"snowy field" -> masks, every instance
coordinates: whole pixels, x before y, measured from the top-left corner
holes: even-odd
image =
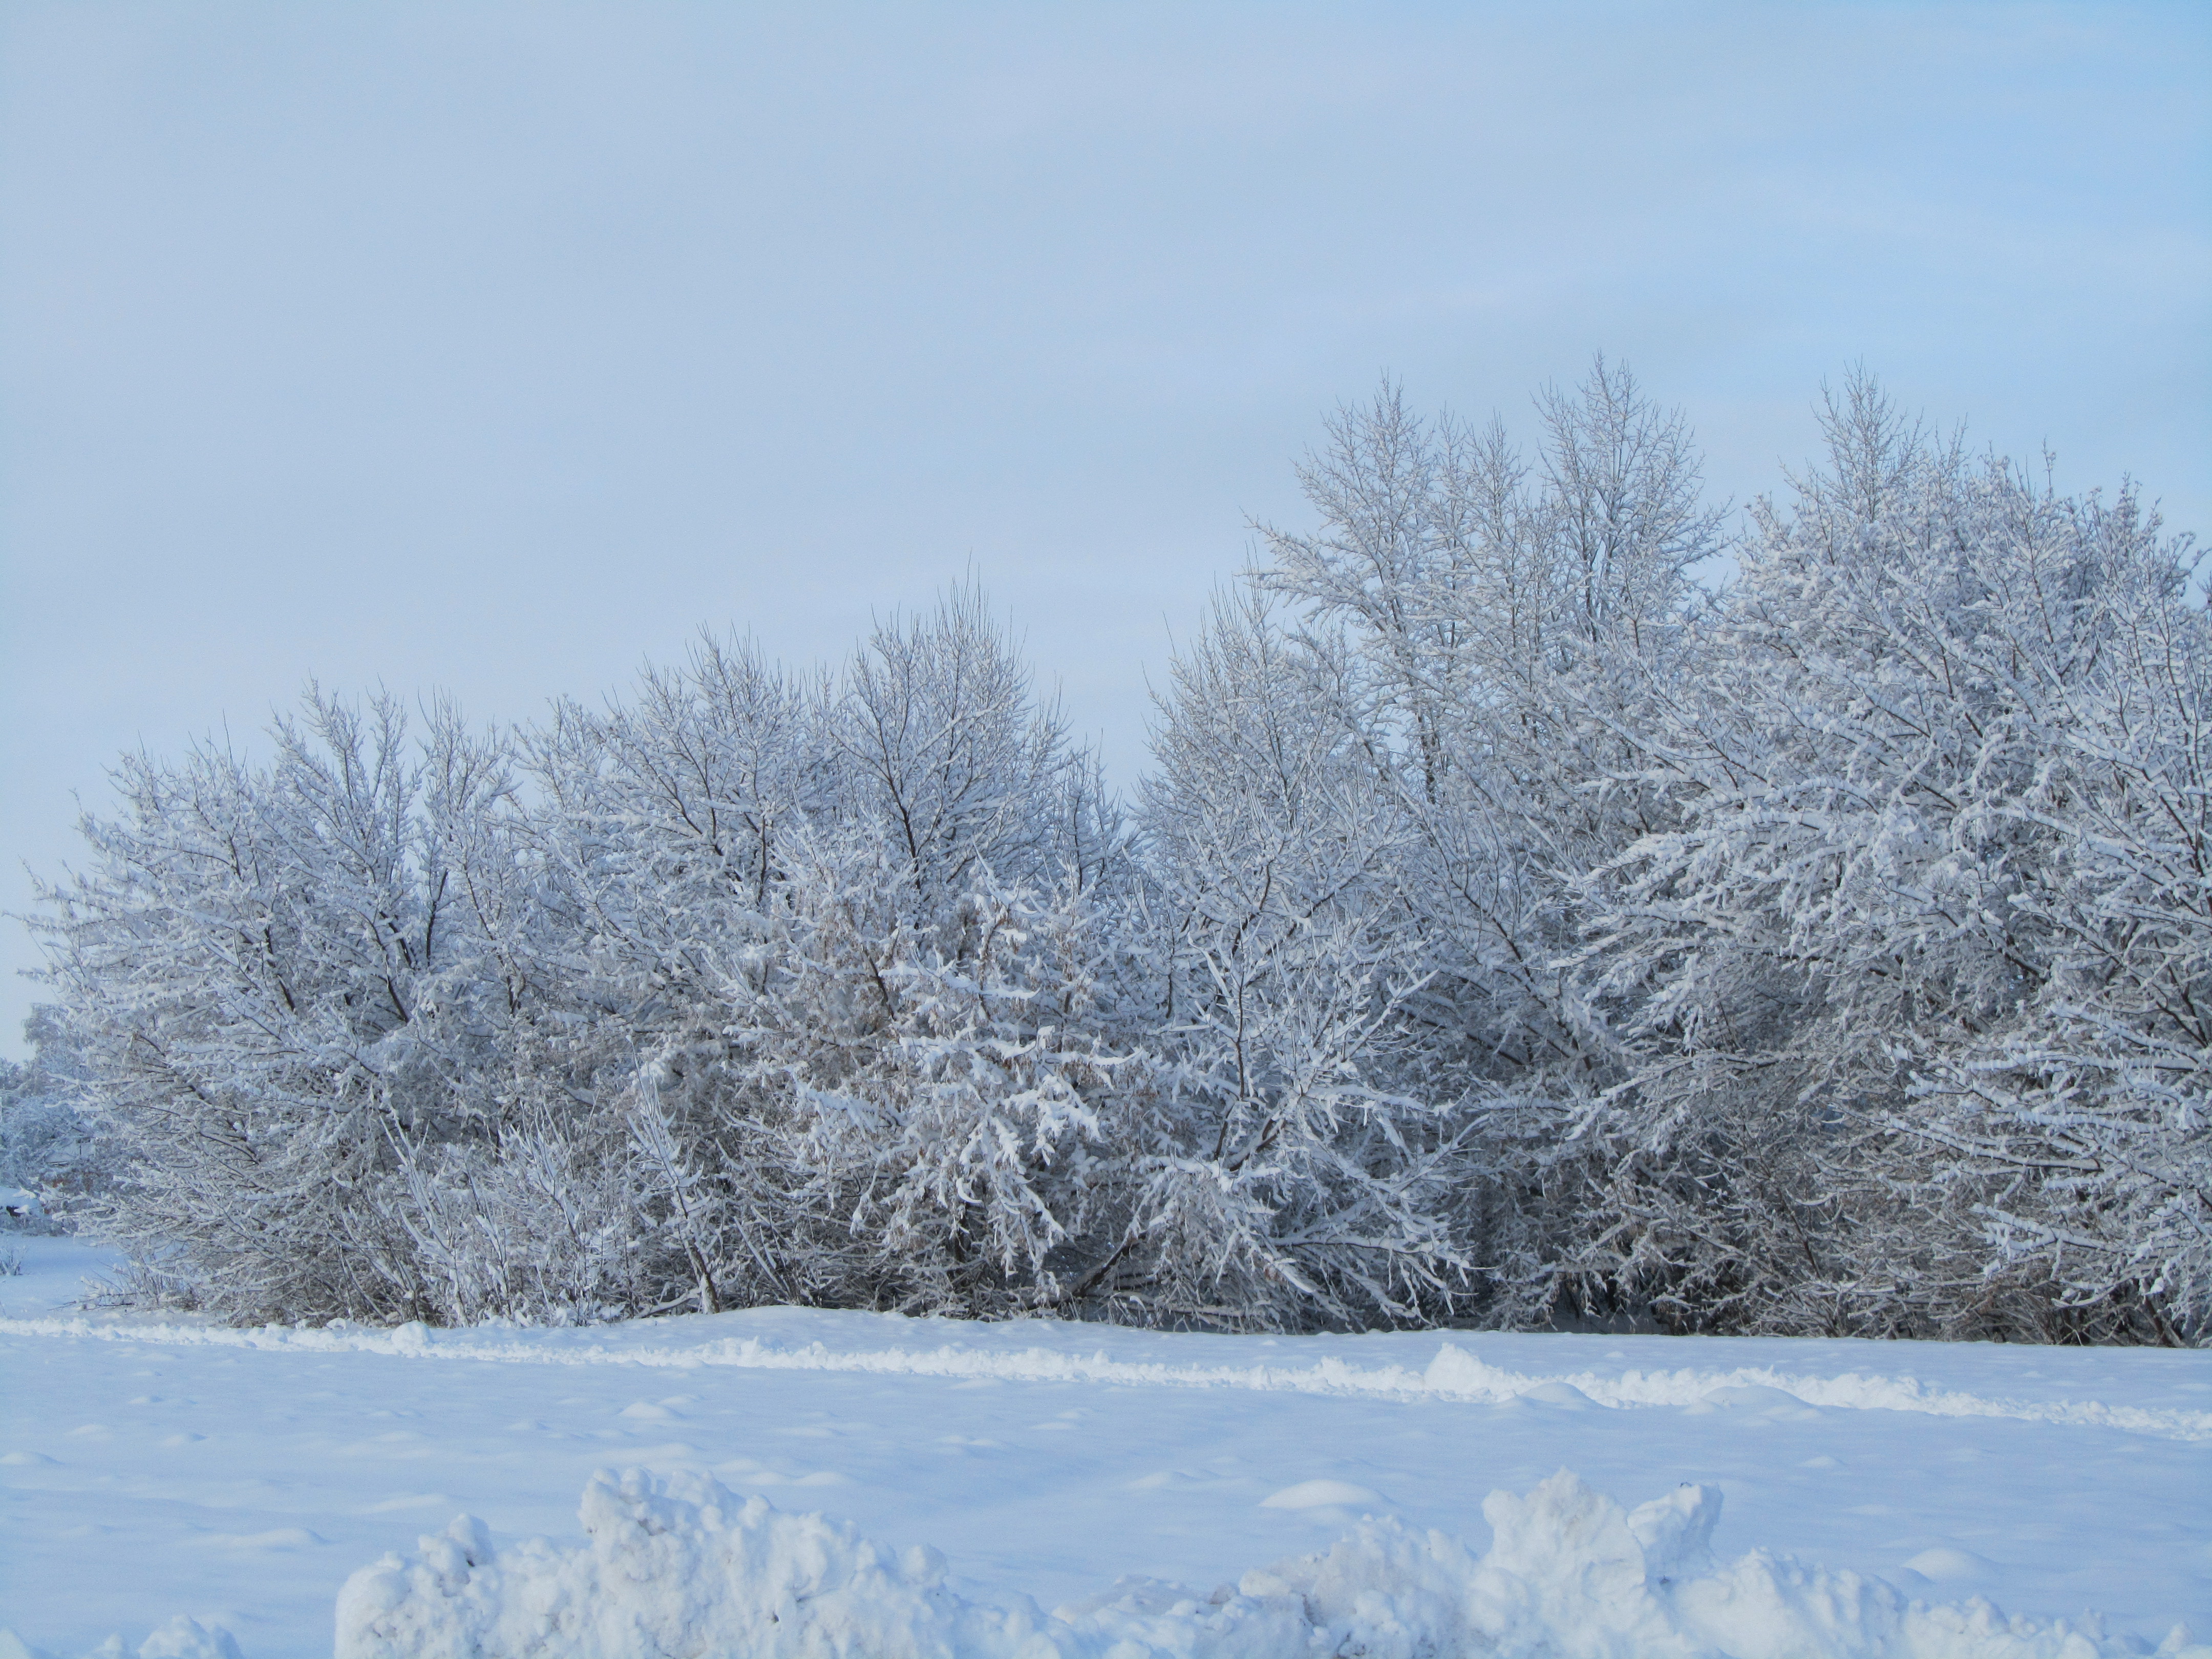
[[[2212,1638],[2212,1353],[1966,1346],[1465,1334],[1286,1339],[1174,1336],[1055,1323],[974,1325],[775,1310],[585,1330],[252,1330],[73,1310],[80,1278],[99,1258],[70,1240],[23,1239],[24,1273],[1,1280],[0,1621],[27,1648],[73,1657],[118,1634],[127,1653],[179,1613],[228,1629],[248,1659],[330,1653],[340,1586],[390,1552],[407,1560],[463,1510],[485,1522],[506,1579],[444,1548],[449,1589],[426,1592],[434,1571],[386,1572],[359,1596],[514,1595],[590,1568],[512,1548],[530,1534],[580,1552],[578,1500],[595,1470],[696,1471],[791,1516],[819,1511],[887,1546],[885,1590],[946,1607],[1079,1604],[1133,1574],[1194,1587],[1192,1599],[1143,1592],[1058,1631],[1067,1651],[1108,1651],[1106,1625],[1152,1630],[1161,1650],[1214,1651],[1188,1632],[1236,1615],[1255,1633],[1302,1582],[1296,1572],[1206,1596],[1255,1569],[1362,1534],[1339,1562],[1419,1554],[1432,1576],[1473,1571],[1423,1529],[1464,1540],[1472,1561],[1493,1546],[1486,1496],[1528,1492],[1561,1469],[1632,1508],[1697,1482],[1722,1499],[1711,1552],[1723,1565],[1757,1549],[1805,1563],[1795,1594],[1888,1608],[1881,1586],[1808,1577],[1813,1564],[1894,1586],[1895,1604],[1988,1601],[2039,1622],[2102,1613],[2069,1652],[2174,1650],[2173,1626]],[[1619,1517],[1561,1485],[1535,1506],[1492,1510],[1602,1556]],[[731,1498],[722,1531],[836,1556],[849,1542],[740,1507]],[[695,1511],[636,1481],[594,1501],[697,1528]],[[1670,1650],[1778,1651],[1780,1626],[1731,1615],[1739,1637]],[[1959,1651],[2001,1651],[2002,1627],[1973,1611],[1951,1618]],[[1590,1631],[1562,1651],[1650,1651],[1632,1632]],[[1663,1540],[1634,1572],[1656,1587],[1672,1559]],[[1707,1601],[1747,1596],[1742,1565]],[[1660,1521],[1697,1530],[1683,1498]],[[1789,1584],[1796,1568],[1767,1566],[1761,1584]],[[1699,1572],[1690,1538],[1671,1571]],[[2047,1630],[2014,1650],[2059,1651]]]

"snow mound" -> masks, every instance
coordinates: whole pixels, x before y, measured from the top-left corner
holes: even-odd
[[[585,1489],[580,1513],[589,1544],[565,1552],[536,1539],[495,1555],[483,1522],[460,1516],[440,1535],[422,1538],[416,1562],[389,1556],[348,1579],[337,1601],[336,1654],[437,1659],[531,1654],[549,1659],[655,1659],[655,1656],[855,1656],[854,1659],[1020,1652],[1019,1613],[967,1604],[945,1589],[943,1559],[921,1547],[898,1556],[859,1537],[848,1524],[777,1511],[763,1498],[742,1499],[705,1474],[680,1471],[664,1478],[632,1469],[595,1475]]]
[[[204,1626],[193,1619],[179,1615],[164,1626],[153,1632],[137,1650],[137,1659],[242,1659],[240,1650],[228,1632],[221,1626]],[[0,1659],[52,1659],[44,1650],[30,1647],[11,1629],[0,1626]],[[84,1659],[125,1659],[126,1650],[120,1636],[112,1636]]]
[[[1934,1606],[1910,1600],[1885,1583],[1756,1553],[1717,1566],[1708,1547],[1721,1507],[1717,1492],[1692,1486],[1628,1511],[1564,1470],[1525,1495],[1494,1492],[1483,1505],[1495,1542],[1480,1558],[1455,1539],[1388,1519],[1364,1521],[1327,1552],[1285,1560],[1204,1595],[1163,1581],[1132,1579],[1048,1616],[1026,1597],[994,1604],[967,1600],[949,1587],[943,1558],[924,1548],[895,1554],[824,1516],[789,1515],[693,1472],[659,1477],[635,1469],[593,1476],[581,1501],[586,1546],[565,1550],[538,1539],[496,1552],[482,1522],[463,1516],[408,1562],[391,1555],[348,1580],[337,1604],[336,1659],[1286,1659],[1292,1656],[1360,1656],[1360,1659],[1449,1659],[1450,1656],[1771,1659],[2087,1659],[2130,1651],[2094,1627],[2009,1619],[1985,1601]],[[2168,1659],[2212,1659],[2178,1629],[2158,1650]]]

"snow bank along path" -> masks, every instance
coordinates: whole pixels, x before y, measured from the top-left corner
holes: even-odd
[[[1913,1375],[1811,1374],[1772,1366],[1519,1371],[1482,1358],[1480,1337],[1446,1338],[1425,1364],[1362,1364],[1340,1353],[1324,1353],[1308,1364],[1210,1363],[1112,1357],[1103,1344],[1084,1352],[1079,1344],[1101,1337],[1101,1327],[1040,1322],[966,1328],[975,1334],[933,1345],[854,1346],[849,1325],[833,1341],[782,1342],[757,1334],[720,1334],[720,1328],[764,1316],[739,1313],[659,1322],[680,1328],[685,1339],[669,1342],[631,1327],[562,1331],[438,1330],[414,1322],[394,1328],[266,1327],[241,1329],[206,1324],[63,1317],[0,1318],[0,1334],[313,1352],[350,1352],[506,1364],[615,1365],[683,1370],[711,1367],[1160,1388],[1213,1388],[1400,1399],[1423,1397],[1494,1404],[1524,1397],[1617,1407],[1751,1404],[1742,1390],[1771,1390],[1770,1405],[1897,1411],[2100,1426],[2181,1440],[2212,1442],[2212,1410],[2146,1407],[2095,1400],[1995,1398],[1923,1383]],[[941,1331],[947,1322],[892,1320],[903,1334]],[[1038,1329],[1060,1339],[1054,1346],[1016,1346]],[[1401,1350],[1436,1339],[1401,1334],[1382,1340]],[[890,1317],[854,1316],[864,1325]]]
[[[586,1546],[563,1552],[535,1540],[502,1555],[473,1516],[423,1540],[412,1564],[393,1556],[350,1577],[337,1599],[336,1659],[659,1659],[712,1655],[742,1659],[1431,1659],[1723,1656],[1864,1656],[1891,1659],[2092,1659],[2142,1650],[2106,1641],[2100,1628],[2007,1619],[1986,1601],[1929,1607],[1881,1583],[1754,1553],[1720,1567],[1710,1553],[1719,1494],[1692,1485],[1628,1512],[1563,1470],[1524,1497],[1493,1492],[1483,1504],[1495,1541],[1480,1558],[1446,1534],[1368,1518],[1327,1551],[1277,1563],[1204,1594],[1158,1580],[1124,1580],[1106,1592],[1046,1615],[1027,1597],[971,1601],[948,1588],[944,1559],[924,1548],[896,1555],[818,1516],[790,1516],[696,1474],[659,1479],[635,1470],[594,1478],[580,1506]],[[2157,1650],[2166,1659],[2212,1659],[2177,1628]]]
[[[745,1313],[671,1322],[690,1328],[690,1340],[637,1340],[634,1328],[568,1331],[400,1328],[252,1327],[65,1317],[0,1319],[0,1336],[88,1336],[127,1343],[161,1343],[513,1364],[635,1364],[669,1370],[720,1366],[764,1371],[856,1371],[860,1374],[1200,1389],[1236,1389],[1471,1401],[1496,1406],[1519,1397],[1612,1407],[1748,1405],[1743,1389],[1771,1391],[1767,1405],[1808,1405],[1858,1411],[1921,1411],[1942,1418],[2009,1418],[2024,1422],[2063,1422],[2186,1440],[2212,1440],[2212,1412],[2081,1401],[2019,1401],[1924,1385],[1914,1376],[1809,1376],[1764,1364],[1663,1370],[1517,1371],[1483,1359],[1473,1346],[1483,1338],[1447,1338],[1426,1364],[1362,1364],[1332,1353],[1305,1364],[1214,1364],[1113,1358],[1105,1348],[1019,1347],[990,1337],[1042,1328],[1073,1341],[1100,1336],[1098,1325],[988,1325],[957,1343],[861,1347],[714,1334],[726,1321],[745,1321]],[[893,1321],[904,1328],[942,1328],[942,1321]],[[1398,1335],[1395,1346],[1425,1340]]]

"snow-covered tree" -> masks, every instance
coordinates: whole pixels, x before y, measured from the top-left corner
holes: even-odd
[[[102,1192],[112,1175],[111,1159],[72,1099],[84,1073],[82,1063],[70,1049],[55,1008],[36,1006],[22,1028],[32,1057],[24,1063],[0,1060],[0,1186],[30,1194],[41,1225],[65,1224],[65,1212],[75,1202]]]
[[[1451,1230],[1460,1129],[1453,1100],[1413,1093],[1423,1044],[1406,1011],[1426,982],[1418,930],[1395,885],[1408,828],[1341,715],[1343,656],[1283,635],[1262,596],[1246,589],[1218,599],[1206,631],[1176,658],[1155,736],[1156,774],[1146,781],[1144,825],[1160,939],[1157,1016],[1163,1066],[1127,1260],[1120,1271],[1123,1292],[1172,1317],[1282,1326],[1416,1318],[1448,1299],[1468,1266]]]
[[[1403,825],[1389,879],[1419,937],[1425,982],[1405,1009],[1429,1060],[1429,1094],[1474,1105],[1482,1172],[1467,1178],[1468,1243],[1483,1267],[1493,1316],[1539,1316],[1556,1297],[1561,1223],[1606,1155],[1577,1131],[1597,1096],[1620,1079],[1613,1036],[1563,965],[1577,947],[1586,877],[1664,816],[1665,799],[1636,781],[1636,756],[1654,687],[1690,674],[1695,590],[1686,572],[1721,547],[1720,514],[1699,501],[1698,462],[1680,417],[1653,405],[1628,372],[1600,360],[1577,392],[1547,391],[1536,400],[1543,435],[1533,459],[1517,450],[1498,420],[1482,432],[1410,416],[1394,387],[1332,424],[1329,446],[1301,472],[1322,526],[1313,534],[1265,530],[1270,559],[1255,580],[1303,605],[1310,636],[1342,639],[1333,715]]]
[[[509,1120],[508,1050],[532,991],[519,951],[507,758],[501,741],[472,736],[450,708],[436,707],[417,744],[396,701],[382,697],[362,709],[314,692],[300,719],[278,720],[266,767],[207,744],[173,763],[128,756],[114,774],[122,813],[83,820],[89,867],[46,892],[49,955],[68,1040],[86,1064],[81,1099],[125,1160],[127,1174],[102,1219],[151,1281],[235,1317],[450,1316],[442,1291],[409,1243],[405,1170],[501,1139]]]
[[[118,767],[118,811],[85,818],[85,869],[46,890],[55,1065],[4,1078],[8,1167],[51,1164],[64,1119],[94,1131],[77,1206],[130,1249],[143,1288],[239,1317],[572,1318],[786,1302],[996,1316],[1026,1311],[1249,1328],[1599,1316],[1692,1328],[2202,1341],[2212,1334],[2212,1156],[2205,1123],[2212,953],[2212,624],[2182,598],[2187,552],[2133,496],[2072,498],[1907,420],[1863,376],[1826,405],[1828,453],[1727,541],[1685,424],[1601,358],[1579,388],[1539,394],[1534,444],[1410,413],[1395,386],[1338,416],[1302,470],[1311,526],[1260,529],[1262,555],[1172,662],[1130,822],[973,586],[878,625],[834,672],[796,672],[714,635],[598,708],[567,700],[532,727],[479,735],[437,704],[413,737],[398,702],[311,696],[258,764],[213,744]],[[1716,596],[1692,572],[1727,550],[1741,574]]]
[[[2027,1273],[2057,1291],[2059,1328],[2093,1335],[2125,1329],[2170,1342],[2212,1334],[2212,638],[2203,612],[2179,602],[2179,548],[2158,543],[2154,526],[2124,497],[2112,511],[2081,510],[2083,534],[2118,555],[2098,598],[2100,662],[2061,690],[2050,720],[2051,744],[2025,798],[2005,810],[2049,841],[2049,870],[2013,899],[2021,927],[2040,945],[2032,995],[1975,1041],[1943,1051],[1915,1083],[1907,1128],[1954,1156],[1978,1196],[1974,1213],[1998,1249],[1990,1274]]]
[[[2090,802],[2134,813],[2081,767],[2092,711],[2177,702],[2130,635],[2196,629],[2179,617],[2177,555],[2125,496],[2112,507],[2056,496],[1999,459],[1975,462],[1899,418],[1875,385],[1859,378],[1829,407],[1830,465],[1800,480],[1789,508],[1761,502],[1738,581],[1710,623],[1702,672],[1656,700],[1631,783],[1670,799],[1679,820],[1656,827],[1593,879],[1583,965],[1592,1002],[1607,1009],[1635,1060],[1602,1126],[1615,1151],[1605,1193],[1583,1227],[1582,1262],[1692,1324],[1767,1328],[2068,1334],[2081,1297],[2021,1269],[2022,1191],[2064,1181],[2001,1156],[2034,1112],[2017,1091],[2051,1006],[2074,1006],[2089,968],[2057,921],[2095,931]],[[2011,1128],[1965,1127],[1956,1114],[2002,1096]],[[2140,1264],[2102,1285],[2130,1308],[2148,1290]],[[2170,726],[2159,776],[2190,748]],[[2058,1108],[2076,1085],[2038,1073]],[[1992,1217],[2013,1240],[1991,1249]]]
[[[1127,853],[1090,757],[1075,750],[972,588],[921,617],[880,624],[837,680],[793,681],[748,648],[704,641],[683,670],[649,672],[637,696],[599,714],[566,704],[531,750],[545,805],[532,819],[554,913],[570,946],[580,1009],[567,1062],[597,1100],[621,1099],[657,1202],[679,1232],[702,1307],[775,1299],[986,1314],[1058,1294],[1048,1258],[1090,1212],[1078,1170],[1121,1059],[1102,1046],[1090,969],[1097,915]]]

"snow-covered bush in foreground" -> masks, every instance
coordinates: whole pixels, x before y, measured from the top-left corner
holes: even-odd
[[[1493,1492],[1483,1504],[1495,1541],[1481,1557],[1443,1534],[1370,1517],[1328,1551],[1282,1561],[1203,1595],[1162,1581],[1133,1579],[1048,1616],[1025,1598],[993,1604],[966,1600],[949,1587],[943,1558],[920,1547],[897,1556],[821,1516],[787,1516],[757,1497],[741,1498],[702,1474],[596,1475],[580,1505],[587,1544],[566,1551],[538,1539],[496,1552],[482,1522],[462,1516],[408,1563],[391,1556],[349,1578],[337,1604],[336,1659],[653,1658],[729,1655],[774,1659],[1285,1659],[1296,1655],[1427,1659],[1461,1655],[1628,1656],[1883,1656],[1885,1659],[2087,1659],[2126,1650],[2094,1628],[2009,1619],[1983,1600],[1936,1607],[1909,1600],[1886,1583],[1754,1552],[1723,1566],[1709,1553],[1719,1493],[1692,1486],[1628,1511],[1563,1470],[1524,1496]],[[2178,1628],[2157,1650],[2164,1656],[2212,1656]]]

